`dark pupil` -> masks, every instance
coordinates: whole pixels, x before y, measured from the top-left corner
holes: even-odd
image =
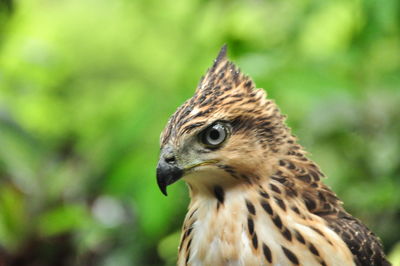
[[[214,140],[217,140],[219,138],[220,134],[218,130],[214,129],[212,129],[209,134],[209,137]]]

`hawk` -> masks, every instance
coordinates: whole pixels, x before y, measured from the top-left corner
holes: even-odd
[[[184,222],[179,248],[178,265],[391,265],[385,258],[381,242],[363,223],[346,212],[336,194],[321,181],[324,175],[316,164],[307,157],[303,148],[292,134],[275,102],[267,98],[264,90],[255,88],[253,81],[242,73],[226,56],[225,45],[206,74],[201,80],[193,97],[188,100],[173,114],[161,135],[161,150],[157,170],[157,182],[162,192],[167,195],[166,187],[183,177],[188,186],[191,200]]]

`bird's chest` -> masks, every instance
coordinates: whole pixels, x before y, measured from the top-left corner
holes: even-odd
[[[178,265],[287,265],[353,265],[351,254],[341,241],[328,229],[322,233],[314,230],[297,216],[287,210],[283,212],[278,212],[279,207],[270,202],[273,212],[266,207],[267,201],[253,200],[249,197],[237,196],[230,199],[226,197],[223,203],[217,200],[201,201],[202,204],[192,204],[184,223],[181,242],[179,249]],[[312,226],[317,226],[315,220]]]
[[[249,225],[251,228],[251,215],[244,203],[246,199],[240,199],[236,198],[230,200],[228,205],[227,200],[223,204],[216,201],[211,201],[201,206],[192,207],[185,220],[184,229],[180,248],[178,265],[218,265],[267,265],[262,251],[263,247],[255,231],[254,226],[249,232]],[[278,262],[278,257],[275,261]]]
[[[254,257],[252,250],[251,243],[246,231],[245,225],[243,222],[243,218],[241,213],[232,207],[228,213],[226,206],[219,206],[219,208],[211,209],[202,217],[197,217],[190,226],[191,230],[190,234],[181,242],[180,263],[188,261],[190,265],[244,265],[242,263],[244,256]]]

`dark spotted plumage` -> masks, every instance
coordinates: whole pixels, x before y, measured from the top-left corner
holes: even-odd
[[[283,246],[282,245],[282,249],[284,253],[291,262],[295,265],[299,265],[299,261],[296,255],[289,249]]]
[[[256,213],[254,205],[250,202],[251,201],[246,200],[246,205],[249,212],[250,213],[253,215],[257,214]]]
[[[214,189],[214,193],[219,203],[223,204],[224,202],[224,190],[219,186],[215,186]]]
[[[161,156],[174,156],[168,169],[176,182],[176,173],[182,173],[182,178],[188,183],[191,199],[189,210],[184,223],[179,251],[178,265],[261,265],[268,263],[283,265],[390,265],[384,255],[381,242],[366,226],[346,212],[336,194],[322,182],[324,175],[316,164],[308,158],[306,153],[285,123],[285,117],[274,102],[267,98],[264,91],[256,88],[252,80],[243,74],[226,56],[226,47],[224,46],[212,66],[201,80],[192,98],[188,100],[173,114],[161,136]],[[219,144],[212,145],[202,142],[205,129],[218,122],[223,125],[226,136]],[[167,175],[156,178],[172,179]],[[165,159],[161,158],[161,165],[165,165]],[[161,186],[166,183],[161,179]]]
[[[295,236],[296,238],[300,243],[305,244],[305,240],[302,235],[299,231],[295,230]]]
[[[291,241],[292,239],[292,235],[288,229],[286,228],[284,228],[282,234],[288,241]]]
[[[357,219],[353,217],[346,213],[340,213],[339,218],[333,219],[329,217],[326,219],[330,227],[342,238],[349,248],[354,256],[356,265],[364,266],[367,265],[391,265],[385,258],[383,251],[382,245],[378,238],[364,225]]]
[[[248,220],[247,225],[248,223],[248,230],[250,235],[252,235],[254,232],[254,223],[253,219],[249,217]]]
[[[257,249],[258,247],[258,240],[257,235],[258,234],[254,233],[252,239],[252,243],[254,248]]]
[[[264,243],[263,242],[262,249],[263,247],[263,252],[266,259],[269,263],[272,263],[272,256],[270,248]]]

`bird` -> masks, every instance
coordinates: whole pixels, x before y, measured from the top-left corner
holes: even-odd
[[[189,188],[190,203],[184,220],[178,252],[177,265],[391,265],[385,257],[381,240],[358,219],[349,214],[338,197],[322,180],[325,176],[315,162],[308,158],[306,152],[285,122],[286,118],[273,100],[269,99],[265,91],[255,87],[255,83],[227,58],[227,46],[223,45],[212,66],[201,79],[192,97],[182,104],[170,118],[160,137],[160,155],[156,171],[157,183],[162,193],[167,195],[167,186],[183,178]]]

